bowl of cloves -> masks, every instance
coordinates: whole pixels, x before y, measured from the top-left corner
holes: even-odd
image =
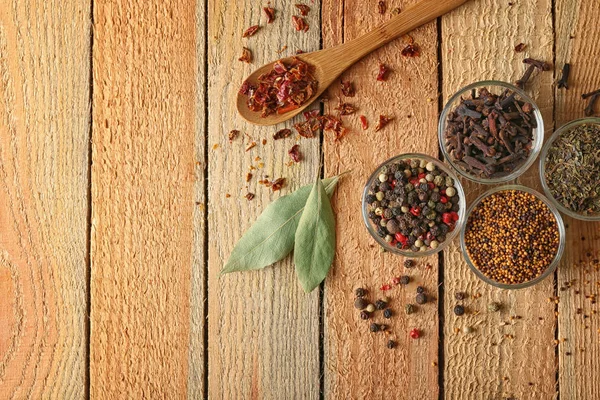
[[[544,129],[542,116],[535,102],[522,90],[511,84],[498,81],[482,81],[468,85],[452,96],[445,106],[441,114],[438,126],[438,135],[440,147],[445,158],[459,175],[476,182],[484,184],[494,184],[508,182],[518,177],[532,165],[542,148]]]

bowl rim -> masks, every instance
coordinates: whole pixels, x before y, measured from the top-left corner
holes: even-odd
[[[419,153],[404,153],[391,157],[377,166],[369,177],[364,187],[361,202],[363,221],[369,233],[376,241],[381,246],[389,252],[412,258],[427,257],[438,253],[443,250],[456,238],[463,227],[466,220],[466,199],[464,190],[460,181],[454,172],[442,161],[425,154]],[[456,224],[454,230],[448,234],[445,241],[441,243],[437,248],[421,252],[417,252],[402,250],[390,245],[377,235],[368,217],[366,198],[373,180],[379,176],[379,172],[381,168],[391,163],[407,159],[422,159],[432,162],[454,180],[454,186],[459,197],[459,219]]]
[[[518,184],[508,184],[499,186],[488,190],[482,194],[470,205],[466,215],[466,220],[464,228],[461,232],[460,239],[461,252],[465,261],[471,270],[480,279],[486,283],[498,288],[505,289],[514,290],[527,288],[535,285],[554,273],[562,257],[566,243],[566,232],[563,220],[558,209],[542,194],[534,189]],[[518,190],[532,194],[545,203],[554,216],[557,223],[559,234],[559,243],[557,251],[553,260],[543,273],[539,276],[531,280],[517,284],[504,284],[496,281],[484,275],[472,262],[467,250],[465,240],[465,236],[468,224],[468,220],[471,214],[476,207],[483,199],[498,192],[509,190]]]
[[[514,180],[520,176],[530,168],[538,157],[543,145],[545,131],[543,118],[536,102],[521,89],[507,82],[495,80],[482,80],[470,84],[457,91],[445,104],[438,121],[438,143],[444,158],[448,163],[460,176],[477,183],[487,185],[506,183]],[[451,112],[451,107],[463,94],[477,88],[486,86],[498,86],[515,91],[524,101],[532,104],[533,108],[533,113],[536,118],[537,126],[534,130],[534,136],[533,145],[529,156],[523,164],[511,173],[505,176],[497,178],[481,178],[473,176],[455,164],[452,160],[446,148],[444,138],[444,132],[446,125],[447,115]]]
[[[564,214],[575,219],[585,221],[600,221],[600,214],[589,216],[583,215],[569,209],[555,199],[551,192],[545,179],[546,159],[547,154],[552,144],[561,134],[578,126],[585,124],[594,124],[600,126],[600,117],[584,117],[565,123],[556,130],[545,143],[540,154],[539,169],[540,178],[543,190],[545,194],[557,209]]]

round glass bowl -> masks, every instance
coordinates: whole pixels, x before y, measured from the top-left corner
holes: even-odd
[[[465,87],[452,96],[446,104],[440,116],[438,127],[438,135],[439,145],[445,158],[452,167],[459,175],[477,183],[484,184],[492,184],[505,183],[515,179],[526,171],[533,163],[537,157],[542,147],[544,134],[544,128],[543,119],[538,107],[534,101],[524,92],[520,89],[508,83],[489,80],[491,81],[484,81],[476,82]],[[472,98],[474,90],[478,93],[481,88],[487,88],[491,94],[499,94],[507,90],[514,91],[516,99],[529,103],[533,106],[532,112],[535,118],[537,125],[533,130],[533,139],[532,146],[528,158],[522,162],[517,169],[506,175],[493,178],[486,178],[474,175],[465,170],[454,162],[446,147],[446,142],[444,133],[446,129],[448,116],[460,103],[462,99]]]
[[[540,176],[543,189],[546,195],[555,207],[565,214],[576,219],[588,221],[600,221],[600,214],[592,215],[586,215],[580,214],[566,207],[554,198],[549,188],[545,177],[546,165],[546,160],[547,154],[554,141],[562,134],[576,128],[581,125],[585,124],[592,125],[600,125],[600,118],[594,118],[583,118],[572,121],[562,126],[557,130],[554,133],[545,144],[541,152],[540,159]]]
[[[465,226],[461,232],[460,239],[461,248],[464,259],[471,270],[483,281],[493,286],[503,289],[520,289],[532,286],[540,282],[553,273],[556,269],[564,251],[566,234],[564,224],[561,216],[557,208],[544,196],[540,193],[530,188],[519,185],[503,185],[489,190],[484,193],[475,200],[470,206],[467,212]],[[472,212],[480,203],[485,198],[495,193],[507,190],[517,190],[532,194],[541,201],[543,201],[552,213],[557,222],[559,237],[559,243],[557,251],[553,260],[543,273],[539,276],[531,280],[517,284],[503,284],[488,277],[481,272],[472,262],[467,250],[465,240],[465,236],[467,229],[468,220]]]
[[[366,183],[363,193],[362,200],[362,211],[363,219],[368,231],[375,240],[385,249],[390,252],[408,257],[426,257],[438,253],[448,246],[461,230],[465,222],[466,206],[465,195],[461,184],[454,172],[439,160],[424,154],[416,153],[407,153],[389,159],[377,167]],[[424,251],[413,251],[404,249],[400,249],[384,240],[384,238],[379,237],[375,227],[368,217],[369,212],[366,198],[369,193],[371,185],[379,178],[382,168],[392,163],[396,163],[407,159],[416,159],[431,162],[439,169],[444,172],[453,179],[456,191],[456,195],[459,199],[458,219],[453,230],[447,233],[446,238],[437,248]]]

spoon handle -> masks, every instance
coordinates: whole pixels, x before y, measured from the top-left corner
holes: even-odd
[[[469,1],[467,0],[423,0],[407,8],[400,13],[371,31],[362,36],[331,49],[327,56],[329,60],[335,59],[338,62],[332,63],[327,63],[331,68],[330,72],[337,76],[350,66],[362,58],[376,49],[428,22],[429,22]],[[339,59],[336,55],[340,55]]]

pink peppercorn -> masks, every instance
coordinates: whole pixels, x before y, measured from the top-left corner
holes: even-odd
[[[415,328],[410,331],[410,337],[414,339],[418,339],[421,335],[421,333],[419,329]]]

